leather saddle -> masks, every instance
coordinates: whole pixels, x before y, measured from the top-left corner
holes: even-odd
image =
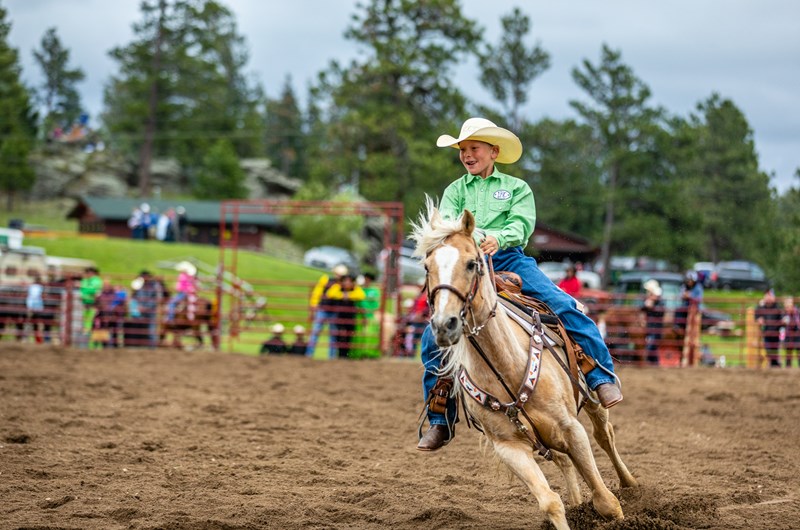
[[[573,384],[576,402],[580,404],[579,393],[586,395],[587,388],[584,375],[596,367],[596,361],[586,354],[567,332],[560,319],[544,302],[535,298],[522,294],[522,280],[518,274],[508,271],[494,271],[494,281],[500,306],[522,327],[535,325],[534,313],[538,313],[539,319],[543,326],[545,335],[553,345],[561,347],[563,352],[560,364],[567,369]],[[576,301],[578,309],[585,314],[587,308],[581,303]]]

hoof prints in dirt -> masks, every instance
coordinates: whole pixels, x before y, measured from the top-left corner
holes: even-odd
[[[589,502],[567,509],[566,516],[571,530],[676,530],[688,528],[708,528],[717,516],[717,506],[715,502],[702,499],[688,498],[679,501],[659,502],[660,494],[657,490],[646,487],[623,489],[620,498],[626,517],[622,520],[605,520],[597,513]],[[550,530],[554,527],[547,521],[541,525],[542,530]]]
[[[32,439],[30,435],[23,433],[14,433],[5,437],[4,439],[6,443],[17,444],[25,444],[29,443]]]

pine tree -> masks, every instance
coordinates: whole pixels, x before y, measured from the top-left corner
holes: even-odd
[[[503,30],[499,45],[487,45],[480,53],[480,62],[482,70],[481,80],[494,96],[504,106],[505,126],[514,131],[522,131],[524,124],[520,113],[522,107],[527,101],[531,83],[550,67],[550,55],[538,44],[528,49],[524,41],[530,31],[530,18],[516,6],[511,13],[502,17],[501,22]]]
[[[240,157],[263,155],[263,92],[259,86],[251,83],[243,72],[248,56],[243,38],[238,34],[233,12],[214,0],[147,0],[142,3],[142,21],[134,25],[136,39],[126,46],[113,49],[111,55],[119,65],[119,71],[106,88],[104,120],[116,144],[138,161],[140,193],[149,194],[149,166],[153,156],[173,156],[186,168],[194,167],[220,139],[227,140]]]
[[[31,104],[30,94],[20,79],[20,69],[17,50],[9,46],[8,41],[11,24],[6,19],[7,11],[0,5],[0,187],[6,194],[6,208],[12,211],[16,194],[31,188],[35,181],[35,176],[28,160],[29,153],[33,147],[36,131],[35,125],[36,117]]]
[[[474,22],[464,17],[457,0],[434,0],[423,2],[407,0],[373,0],[359,6],[345,37],[362,46],[364,53],[346,67],[334,62],[320,77],[314,93],[325,127],[313,139],[317,144],[318,156],[309,160],[312,178],[356,188],[367,199],[403,201],[410,212],[416,212],[424,199],[424,189],[438,194],[459,172],[457,161],[450,153],[436,152],[432,142],[442,130],[454,127],[464,119],[466,100],[452,81],[451,71],[459,61],[474,52],[480,37],[480,30]]]
[[[636,77],[631,68],[622,62],[620,53],[603,44],[600,65],[594,65],[586,59],[580,68],[572,69],[573,80],[589,95],[590,101],[571,100],[570,104],[593,130],[603,149],[598,164],[603,170],[603,183],[605,187],[605,205],[601,254],[605,283],[609,280],[608,274],[611,254],[619,222],[620,206],[628,213],[638,208],[646,208],[644,204],[634,206],[629,199],[641,198],[641,190],[648,188],[657,172],[654,167],[654,157],[655,143],[661,111],[648,106],[650,91],[646,84]]]
[[[65,128],[78,119],[83,112],[79,94],[75,85],[86,77],[84,73],[80,68],[72,68],[68,67],[70,51],[64,48],[56,32],[56,28],[49,28],[42,38],[40,50],[34,50],[33,54],[42,71],[44,79],[38,93],[38,98],[45,108],[44,127],[46,131],[50,131],[54,125],[60,125]]]
[[[239,159],[231,143],[226,140],[218,140],[205,155],[199,168],[194,193],[200,199],[240,199],[247,197],[247,190],[244,184],[245,175],[239,163]]]
[[[291,85],[291,77],[287,76],[279,99],[267,101],[266,124],[266,150],[275,167],[285,175],[306,180],[307,174],[305,167],[305,141],[303,129],[303,116]]]

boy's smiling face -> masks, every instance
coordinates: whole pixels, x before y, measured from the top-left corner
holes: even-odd
[[[491,145],[485,142],[473,140],[465,140],[459,143],[460,153],[460,160],[470,174],[484,178],[488,177],[492,173],[494,162],[499,152],[499,147]]]

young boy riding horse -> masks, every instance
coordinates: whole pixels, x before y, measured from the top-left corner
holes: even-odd
[[[460,149],[460,161],[468,172],[445,188],[438,210],[445,219],[455,219],[466,209],[471,211],[481,234],[477,242],[484,254],[492,258],[494,269],[516,273],[522,279],[522,294],[541,300],[560,318],[569,334],[585,352],[595,360],[598,366],[585,375],[589,388],[595,391],[602,406],[608,409],[623,400],[617,384],[611,357],[595,323],[577,308],[576,301],[553,284],[539,269],[534,258],[524,255],[523,250],[533,232],[535,224],[535,206],[533,194],[527,183],[520,179],[503,173],[496,168],[495,163],[512,164],[522,156],[521,140],[511,132],[483,118],[470,118],[464,122],[458,137],[443,134],[437,141],[437,146]],[[454,437],[455,400],[448,397],[445,415],[427,410],[429,429],[419,442],[417,449],[424,451],[434,451],[447,444]],[[428,397],[436,384],[442,359],[429,324],[423,333],[421,354],[425,369],[423,380],[424,397]]]

